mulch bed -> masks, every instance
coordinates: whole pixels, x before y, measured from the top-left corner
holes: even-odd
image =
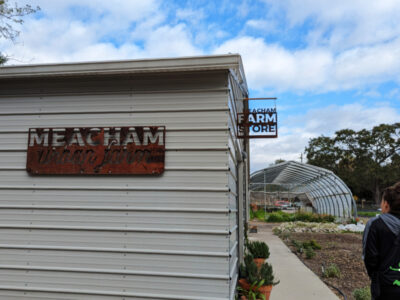
[[[289,248],[301,258],[308,268],[312,270],[316,274],[323,280],[340,289],[347,297],[347,299],[354,299],[352,294],[355,289],[369,286],[370,282],[369,278],[366,272],[362,258],[362,235],[354,233],[344,233],[340,234],[326,233],[291,233],[281,238]],[[321,246],[322,250],[315,250],[316,254],[314,258],[306,259],[304,254],[296,253],[296,249],[292,244],[291,240],[296,240],[300,242],[305,242],[312,239],[316,240]],[[327,278],[323,277],[322,266],[327,266],[333,263],[339,267],[341,274],[341,278]],[[335,293],[339,295],[334,289]]]

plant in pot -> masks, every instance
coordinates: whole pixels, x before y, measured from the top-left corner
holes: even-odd
[[[253,283],[253,284],[249,286],[249,289],[245,289],[239,286],[237,289],[240,295],[240,299],[243,300],[257,300],[261,299],[262,300],[266,300],[265,297],[258,289],[262,286],[263,282],[263,281],[258,282],[260,283]]]
[[[272,265],[267,263],[264,263],[259,270],[258,274],[259,278],[259,280],[263,280],[264,281],[262,285],[258,289],[258,290],[261,294],[265,296],[265,299],[268,300],[270,296],[272,289],[273,286],[279,284],[280,281],[275,281],[275,277],[274,277]]]
[[[258,268],[253,259],[252,255],[246,255],[244,259],[245,265],[241,264],[240,269],[240,274],[241,278],[239,282],[240,289],[256,292],[256,296],[258,294],[259,299],[263,299],[268,300],[273,286],[279,283],[279,281],[275,281],[273,270],[271,265],[267,263],[262,264],[260,268]]]
[[[270,255],[269,249],[268,245],[264,242],[260,241],[255,241],[247,243],[247,248],[249,252],[253,257],[256,264],[259,269],[261,266]]]

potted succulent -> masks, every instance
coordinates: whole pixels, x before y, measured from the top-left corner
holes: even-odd
[[[260,241],[255,241],[247,243],[247,248],[249,252],[252,256],[258,268],[262,267],[261,266],[270,255],[269,249],[268,245],[264,242]]]
[[[280,282],[275,280],[272,266],[267,263],[262,264],[260,268],[257,267],[251,255],[247,255],[244,259],[245,265],[241,264],[240,269],[240,274],[241,278],[239,282],[240,289],[248,291],[252,291],[262,295],[261,299],[268,300],[273,286]]]
[[[262,300],[266,300],[265,297],[258,289],[262,286],[263,282],[263,281],[258,282],[260,283],[253,283],[251,286],[250,284],[248,289],[243,288],[240,286],[236,289],[239,291],[240,297],[241,300],[256,300],[260,299]]]
[[[264,263],[259,270],[259,278],[264,281],[262,285],[258,288],[258,290],[261,294],[265,296],[265,300],[268,300],[273,286],[279,284],[280,281],[275,281],[275,277],[274,277],[272,265],[267,263]]]

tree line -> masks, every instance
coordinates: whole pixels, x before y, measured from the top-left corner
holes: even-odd
[[[348,185],[352,192],[360,198],[364,198],[368,200],[374,200],[377,204],[380,202],[381,194],[384,188],[400,180],[400,123],[384,124],[376,126],[369,130],[365,129],[358,131],[347,129],[337,131],[333,137],[322,136],[310,139],[308,146],[305,149],[306,156],[309,164],[325,168],[331,170],[343,180]]]

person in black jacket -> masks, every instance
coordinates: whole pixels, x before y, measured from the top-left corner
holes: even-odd
[[[394,185],[384,190],[381,202],[382,215],[369,220],[365,228],[363,238],[363,259],[369,276],[371,280],[371,295],[374,300],[400,300],[400,287],[393,285],[385,285],[379,280],[382,269],[383,260],[390,255],[396,238],[400,233],[400,181]]]

